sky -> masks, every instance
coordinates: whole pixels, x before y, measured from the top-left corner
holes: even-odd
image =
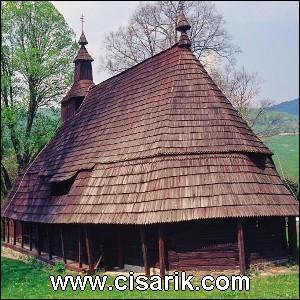
[[[218,12],[224,17],[226,30],[230,33],[233,43],[241,48],[242,52],[237,58],[237,66],[244,66],[248,72],[256,72],[263,81],[260,98],[268,98],[277,103],[298,98],[299,94],[299,3],[294,1],[217,1],[214,3]],[[108,73],[100,68],[100,57],[103,52],[103,40],[106,33],[117,30],[119,26],[126,24],[139,3],[138,1],[51,1],[62,14],[67,22],[74,30],[78,39],[81,32],[81,23],[80,19],[82,12],[85,17],[84,29],[88,42],[87,49],[94,59],[93,68],[94,82],[98,83],[110,77]]]

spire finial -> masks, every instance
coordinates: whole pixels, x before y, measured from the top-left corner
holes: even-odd
[[[188,36],[187,32],[191,27],[188,21],[185,16],[184,11],[184,1],[179,1],[179,6],[178,6],[180,13],[179,12],[179,17],[177,23],[176,30],[180,32],[181,32],[180,40],[179,41],[178,46],[180,47],[184,47],[189,49],[191,46],[191,42]]]
[[[83,31],[83,23],[85,22],[83,12],[80,18],[82,25],[82,33]]]
[[[83,31],[83,23],[85,22],[83,13],[80,18],[82,25],[82,32],[79,40],[78,43],[83,46],[87,44],[88,44],[87,40]]]

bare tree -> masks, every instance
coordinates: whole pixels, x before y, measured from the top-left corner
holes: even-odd
[[[135,11],[127,26],[120,27],[116,32],[111,32],[106,35],[104,42],[106,52],[102,59],[102,66],[107,69],[112,73],[117,73],[126,69],[170,47],[177,42],[178,38],[175,28],[179,13],[180,2],[185,2],[185,12],[191,25],[191,31],[188,33],[192,41],[192,50],[204,65],[209,61],[212,56],[232,61],[236,55],[240,50],[231,43],[231,38],[224,26],[224,19],[217,11],[214,4],[208,1],[156,1],[154,2],[142,2]]]
[[[229,34],[224,27],[224,19],[217,11],[215,5],[208,1],[157,1],[153,2],[141,2],[126,26],[120,27],[117,31],[107,34],[104,41],[106,51],[102,58],[102,67],[106,68],[113,74],[120,72],[174,45],[178,39],[176,25],[180,11],[180,5],[184,2],[185,13],[191,25],[189,35],[192,42],[192,51],[205,67],[225,95],[253,129],[264,118],[273,101],[257,101],[262,82],[256,73],[248,73],[244,67],[238,70],[234,67],[236,54],[240,52],[239,48],[233,45]],[[270,120],[270,125],[266,132],[271,132],[278,120]],[[261,103],[254,108],[254,104]]]
[[[255,99],[259,94],[261,87],[262,80],[258,77],[257,73],[248,73],[244,67],[237,69],[230,65],[226,65],[223,69],[218,68],[210,71],[210,73],[216,83],[225,95],[231,102],[233,106],[237,109],[244,119],[248,121],[249,113],[249,109],[251,105]]]
[[[282,115],[278,113],[266,116],[270,108],[274,103],[274,101],[270,99],[259,99],[262,82],[262,80],[257,73],[248,73],[244,67],[237,69],[233,66],[227,65],[223,68],[213,68],[210,70],[210,74],[218,86],[244,119],[245,119],[250,127],[260,136],[271,135],[276,134],[279,125],[282,120]]]
[[[284,119],[284,114],[277,112],[273,113],[269,113],[272,105],[274,105],[274,101],[270,99],[263,99],[259,101],[259,102],[255,110],[253,108],[248,115],[248,119],[247,120],[249,125],[256,133],[260,137],[268,137],[276,135],[281,131],[282,123]]]

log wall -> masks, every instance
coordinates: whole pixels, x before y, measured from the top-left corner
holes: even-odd
[[[124,263],[126,264],[139,266],[143,267],[143,262],[142,249],[140,236],[139,227],[137,226],[129,226],[124,229],[125,244],[124,251]],[[146,237],[147,239],[147,234]]]
[[[239,264],[238,255],[238,250],[236,230],[236,220],[221,220],[219,221],[206,221],[186,223],[171,225],[166,228],[168,262],[170,270],[204,270],[211,269],[215,270],[220,269],[233,269],[238,268]]]
[[[278,218],[264,218],[244,220],[243,222],[244,226],[245,244],[246,263],[248,267],[253,264],[279,260],[284,259],[288,257],[288,253],[286,233],[286,223],[284,218]]]
[[[237,219],[220,219],[218,220],[205,220],[163,225],[161,226],[164,237],[165,261],[167,270],[216,270],[239,269],[239,255],[237,237]],[[79,261],[79,229],[82,228],[81,252],[82,264],[88,264],[86,246],[84,238],[84,228],[86,228],[89,234],[92,253],[92,260],[95,265],[103,254],[102,265],[108,270],[118,266],[121,260],[125,264],[140,266],[144,266],[140,226],[100,225],[78,225],[63,225],[64,240],[65,253],[67,260]],[[253,264],[278,260],[288,258],[285,218],[271,218],[255,218],[241,219],[244,232],[245,256],[247,269]],[[26,248],[30,246],[30,229],[31,227],[32,247],[35,252],[38,247],[38,226],[40,231],[40,244],[41,252],[47,253],[49,246],[47,224],[24,223],[24,230],[23,235]],[[150,268],[159,268],[158,225],[144,227],[144,240],[147,247],[147,262]],[[50,224],[52,240],[51,244],[53,256],[62,257],[62,247],[60,231],[63,226],[59,224]],[[21,223],[17,221],[17,241],[21,244]],[[10,228],[10,235],[13,235],[13,228]]]

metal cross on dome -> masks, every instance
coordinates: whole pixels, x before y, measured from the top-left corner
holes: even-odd
[[[80,19],[82,23],[82,33],[83,31],[83,23],[85,22],[83,13],[80,18]]]

